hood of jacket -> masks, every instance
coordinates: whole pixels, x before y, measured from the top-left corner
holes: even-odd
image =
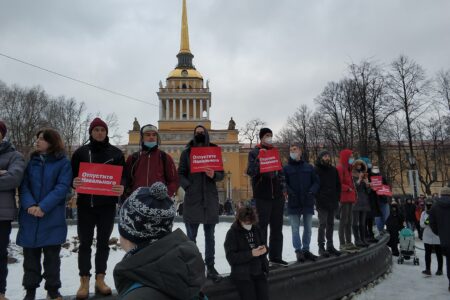
[[[348,149],[345,149],[340,152],[340,163],[344,168],[348,169],[350,168],[349,159],[352,155],[353,154],[352,150]]]
[[[117,264],[114,270],[114,277],[115,285],[119,293],[122,294],[126,291],[135,283],[139,283],[147,287],[153,288],[175,299],[191,299],[198,294],[205,280],[205,269],[202,257],[195,243],[189,240],[185,234],[179,229],[173,232],[133,254],[125,257],[121,262]]]
[[[0,143],[0,155],[3,154],[8,153],[14,151],[15,151],[15,149],[12,144],[8,141],[4,141]]]
[[[203,126],[201,125],[199,125],[194,128],[194,137],[187,145],[187,147],[199,147],[197,146],[207,147],[211,146],[209,134],[208,130]],[[197,128],[200,128],[198,127],[203,128],[205,136],[205,142],[202,144],[198,144],[195,140],[195,132]]]

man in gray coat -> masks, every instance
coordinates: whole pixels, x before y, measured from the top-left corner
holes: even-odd
[[[199,224],[203,224],[205,239],[205,263],[207,267],[207,277],[218,282],[221,278],[214,267],[215,261],[215,233],[214,235],[215,226],[219,220],[219,200],[216,182],[223,180],[224,176],[224,171],[218,171],[208,170],[198,173],[191,173],[190,168],[190,156],[191,148],[196,147],[217,147],[217,145],[210,143],[207,129],[199,124],[194,130],[194,138],[190,141],[185,150],[181,154],[178,171],[181,187],[185,190],[185,194],[183,210],[183,219],[186,227],[187,235],[192,241],[196,242],[196,240]]]
[[[4,140],[4,138],[7,132],[7,128],[4,122],[0,121],[0,299],[5,299],[7,270],[7,249],[9,242],[9,237],[11,230],[11,221],[15,218],[17,209],[15,196],[16,194],[16,188],[20,185],[23,175],[25,167],[25,162],[23,156],[18,152],[14,148],[9,142]]]

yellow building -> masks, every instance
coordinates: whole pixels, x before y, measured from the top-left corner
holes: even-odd
[[[180,49],[177,55],[178,61],[176,68],[169,73],[164,85],[160,80],[158,94],[159,102],[159,116],[158,127],[162,142],[161,149],[172,156],[177,165],[180,156],[186,145],[193,137],[193,130],[198,125],[202,125],[209,130],[211,142],[219,145],[222,149],[224,168],[226,176],[224,181],[218,184],[220,198],[222,202],[227,198],[231,198],[235,201],[248,198],[251,194],[251,187],[248,178],[245,174],[247,163],[248,149],[244,149],[238,140],[238,132],[235,128],[235,122],[231,120],[227,129],[211,129],[210,111],[212,100],[208,80],[205,84],[202,74],[192,64],[193,55],[190,51],[186,1],[183,0],[181,38]],[[139,150],[139,123],[135,120],[133,130],[129,131],[129,142],[126,151],[128,155]]]

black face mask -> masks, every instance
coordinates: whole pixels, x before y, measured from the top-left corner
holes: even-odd
[[[205,134],[202,133],[198,133],[194,135],[196,136],[194,137],[196,142],[199,143],[204,143],[206,139],[206,138]]]

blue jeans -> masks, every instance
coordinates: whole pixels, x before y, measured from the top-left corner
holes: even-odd
[[[312,232],[311,227],[312,229],[312,214],[304,214],[300,215],[294,214],[295,215],[290,214],[289,218],[292,231],[292,240],[293,246],[296,252],[305,251],[309,251]],[[300,220],[303,215],[303,225],[304,229],[303,232],[302,239],[300,239]]]
[[[390,211],[389,204],[385,203],[380,203],[379,206],[381,213],[381,217],[376,217],[375,220],[377,227],[378,231],[380,232],[385,229],[384,228],[386,221],[388,218],[390,214]]]
[[[205,237],[205,265],[214,265],[215,263],[215,224],[203,224],[204,233]],[[196,240],[198,229],[200,224],[185,223],[188,238],[196,244]]]

